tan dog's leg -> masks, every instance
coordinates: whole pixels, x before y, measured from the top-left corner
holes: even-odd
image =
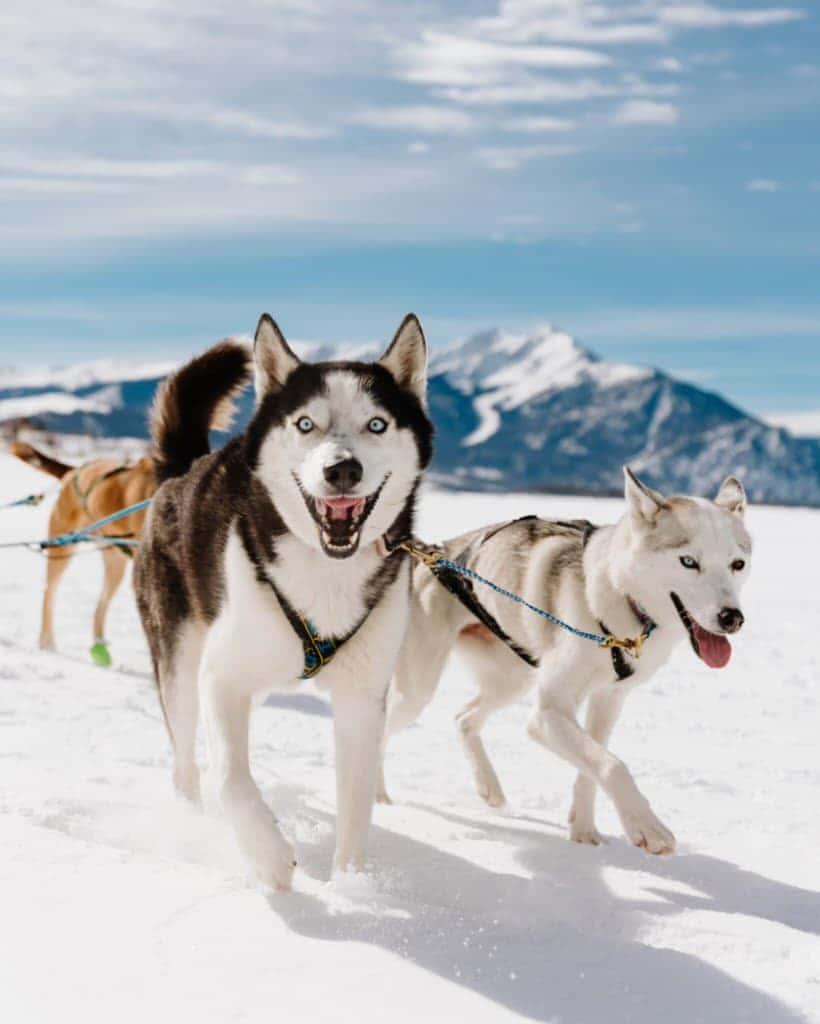
[[[93,641],[95,643],[105,643],[105,625],[108,607],[122,580],[127,566],[127,557],[116,546],[103,549],[102,554],[104,565],[104,579],[102,592],[94,616],[94,634]]]
[[[54,650],[55,646],[53,630],[53,609],[57,586],[69,563],[74,551],[73,547],[49,548],[46,572],[46,584],[44,594],[42,610],[41,631],[39,641],[40,648],[46,650]]]

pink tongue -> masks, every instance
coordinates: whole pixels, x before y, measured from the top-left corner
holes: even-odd
[[[355,498],[333,498],[331,499],[324,499],[324,504],[328,511],[330,519],[347,519],[347,510],[361,508],[364,504],[364,500]]]
[[[700,627],[697,623],[693,623],[694,633],[701,659],[709,666],[713,668],[721,668],[727,665],[731,657],[732,650],[728,639],[724,636],[711,633]]]

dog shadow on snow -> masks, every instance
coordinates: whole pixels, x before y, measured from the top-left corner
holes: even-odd
[[[586,1024],[604,1015],[611,1024],[661,1020],[674,1024],[746,1021],[764,1024],[797,1024],[804,1019],[784,1004],[692,954],[652,946],[641,934],[652,932],[653,916],[661,922],[687,908],[762,918],[815,934],[820,933],[820,894],[762,877],[714,857],[680,854],[672,858],[652,858],[618,838],[599,848],[574,846],[564,837],[526,827],[526,818],[507,825],[497,820],[413,803],[415,809],[440,817],[459,829],[461,842],[502,843],[528,876],[488,870],[464,858],[374,824],[368,854],[377,871],[377,889],[357,898],[354,884],[349,908],[341,911],[316,896],[297,893],[270,895],[270,907],[295,933],[329,941],[352,940],[373,944],[450,982],[534,1020]],[[292,805],[329,827],[320,829],[313,844],[298,843],[299,868],[315,879],[326,878],[333,848],[333,816],[305,805],[291,787],[278,785],[270,795],[273,806]],[[605,871],[614,868],[640,876],[639,897],[618,897],[606,884]],[[646,876],[655,876],[657,884],[647,888]],[[389,823],[390,808],[379,815]]]

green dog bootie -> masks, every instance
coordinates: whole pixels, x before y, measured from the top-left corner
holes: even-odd
[[[112,658],[105,641],[96,641],[90,649],[91,656],[94,663],[100,667],[110,667],[112,663]]]

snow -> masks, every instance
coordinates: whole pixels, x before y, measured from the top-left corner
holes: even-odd
[[[146,380],[162,377],[174,369],[178,362],[173,360],[135,360],[104,359],[75,363],[65,366],[27,367],[3,367],[3,386],[9,388],[57,388],[67,391],[73,391],[99,384]]]
[[[292,894],[272,894],[249,881],[228,829],[214,812],[197,813],[179,804],[171,794],[168,747],[129,586],[123,586],[111,609],[109,632],[116,668],[97,670],[86,655],[101,571],[97,554],[78,557],[63,581],[55,619],[60,655],[36,651],[43,566],[37,555],[17,550],[0,552],[0,893],[0,988],[4,1019],[16,1024],[175,1021],[210,1023],[432,1021],[664,1024],[791,1024],[820,1021],[820,870],[818,654],[813,646],[820,602],[814,587],[820,511],[755,507],[748,513],[757,548],[745,609],[748,622],[727,670],[712,673],[684,648],[645,690],[632,696],[612,742],[681,844],[674,858],[654,859],[626,844],[610,806],[601,803],[600,825],[611,838],[603,848],[575,847],[564,838],[572,771],[525,739],[526,699],[491,721],[486,737],[512,806],[505,816],[481,806],[456,741],[451,717],[471,692],[465,668],[455,660],[420,725],[395,738],[388,753],[388,782],[396,805],[376,808],[367,874],[328,882],[334,827],[333,749],[328,706],[309,686],[295,696],[270,698],[253,716],[252,763],[262,789],[297,847],[300,865]],[[527,513],[608,520],[619,512],[619,501],[525,495],[428,493],[423,496],[421,534],[432,539],[495,520]],[[0,455],[0,502],[43,488],[45,476]],[[0,512],[0,538],[33,537],[45,531],[49,506]]]
[[[78,412],[105,413],[122,404],[121,389],[116,385],[111,385],[96,392],[88,397],[81,397],[69,392],[59,391],[48,391],[39,394],[0,400],[0,421],[16,418],[32,417],[47,412],[66,415]]]

